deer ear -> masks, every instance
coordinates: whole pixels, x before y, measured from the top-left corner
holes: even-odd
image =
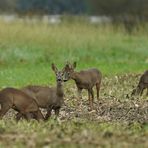
[[[67,70],[65,71],[69,70],[69,64],[67,63],[64,68],[64,70]]]
[[[75,61],[73,64],[73,68],[75,69],[77,64],[76,63]]]
[[[57,72],[58,71],[57,68],[53,62],[51,66],[53,71]]]

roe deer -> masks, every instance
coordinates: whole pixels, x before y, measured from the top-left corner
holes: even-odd
[[[79,100],[79,102],[82,97],[81,95],[82,89],[87,89],[88,91],[88,97],[89,101],[90,109],[93,110],[93,105],[94,97],[93,88],[96,84],[97,96],[98,101],[99,99],[99,95],[100,87],[101,83],[102,75],[100,71],[94,68],[93,69],[83,70],[79,72],[74,71],[74,70],[76,67],[76,62],[74,62],[73,65],[69,63],[70,64],[66,64],[65,69],[64,81],[66,81],[70,79],[73,79],[75,82],[78,90]]]
[[[53,110],[55,111],[55,115],[57,116],[59,115],[59,111],[61,107],[64,102],[63,96],[64,97],[63,87],[62,85],[63,81],[64,69],[62,71],[58,71],[58,70],[54,64],[52,64],[52,69],[55,73],[56,77],[57,85],[56,87],[51,87],[35,86],[27,86],[23,88],[22,87],[22,91],[29,95],[35,99],[39,107],[42,108],[47,109],[47,113],[45,117],[45,121],[46,120],[51,116],[51,111]]]
[[[145,88],[146,89],[147,87],[147,97],[148,95],[148,70],[146,70],[142,75],[140,78],[139,82],[136,88],[133,90],[132,95],[140,95],[138,94],[142,95],[142,94]]]
[[[4,116],[9,109],[12,108],[17,111],[22,115],[28,120],[31,119],[30,113],[31,114],[33,114],[34,118],[38,120],[42,119],[43,120],[44,118],[35,100],[34,99],[23,92],[17,89],[13,88],[6,88],[0,91],[0,102],[1,106],[0,115],[0,119]]]

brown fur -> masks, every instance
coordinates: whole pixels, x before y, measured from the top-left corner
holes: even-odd
[[[54,64],[52,64],[52,69],[55,73],[56,75],[57,85],[56,87],[52,87],[36,86],[27,86],[23,88],[22,87],[22,91],[29,95],[30,96],[35,99],[39,107],[42,108],[47,109],[47,113],[45,117],[46,121],[51,115],[51,111],[54,110],[57,117],[59,114],[59,112],[62,105],[64,101],[63,96],[64,98],[63,85],[62,87],[63,77],[63,69],[62,71],[58,71],[58,70]]]
[[[10,108],[12,108],[17,111],[22,115],[28,120],[31,118],[30,113],[32,113],[37,120],[42,119],[44,119],[42,114],[41,113],[35,100],[23,92],[17,89],[13,88],[6,88],[0,91],[0,101],[1,107],[0,114],[0,118],[2,118]]]
[[[142,95],[145,88],[146,90],[147,88],[147,97],[148,95],[148,70],[144,72],[140,78],[139,82],[136,88],[136,89],[133,90],[132,95]]]
[[[96,86],[97,94],[97,98],[99,101],[99,95],[100,87],[101,83],[102,75],[100,71],[94,68],[93,69],[83,70],[78,72],[74,71],[75,67],[76,67],[76,63],[72,64],[74,65],[68,64],[65,66],[65,81],[70,80],[68,79],[73,79],[75,81],[78,91],[79,98],[83,98],[81,96],[82,89],[87,89],[88,91],[88,97],[91,111],[93,109],[93,105],[94,97],[93,87]]]

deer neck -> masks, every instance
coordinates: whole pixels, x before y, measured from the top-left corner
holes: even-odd
[[[77,82],[81,81],[80,80],[80,76],[78,72],[73,72],[71,78]]]
[[[62,83],[61,82],[57,82],[57,88],[56,92],[58,96],[63,97],[64,96],[63,87]]]

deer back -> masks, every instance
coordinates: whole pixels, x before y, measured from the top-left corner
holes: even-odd
[[[51,104],[51,106],[58,103],[58,98],[56,92],[56,88],[52,87],[35,86],[34,86],[29,86],[22,88],[23,91],[29,95],[31,95],[36,101],[39,107],[44,108],[46,108],[50,106]]]
[[[77,85],[84,88],[87,87],[85,88],[90,87],[91,87],[95,85],[96,83],[100,83],[102,77],[101,72],[96,69],[87,69],[89,70],[84,70],[77,73],[75,79]]]
[[[3,103],[8,104],[6,105],[13,106],[11,107],[20,111],[28,112],[32,111],[30,112],[36,111],[38,110],[38,106],[36,102],[33,98],[21,91],[17,89],[11,88],[6,88],[2,90],[0,94],[1,98],[3,99]]]

